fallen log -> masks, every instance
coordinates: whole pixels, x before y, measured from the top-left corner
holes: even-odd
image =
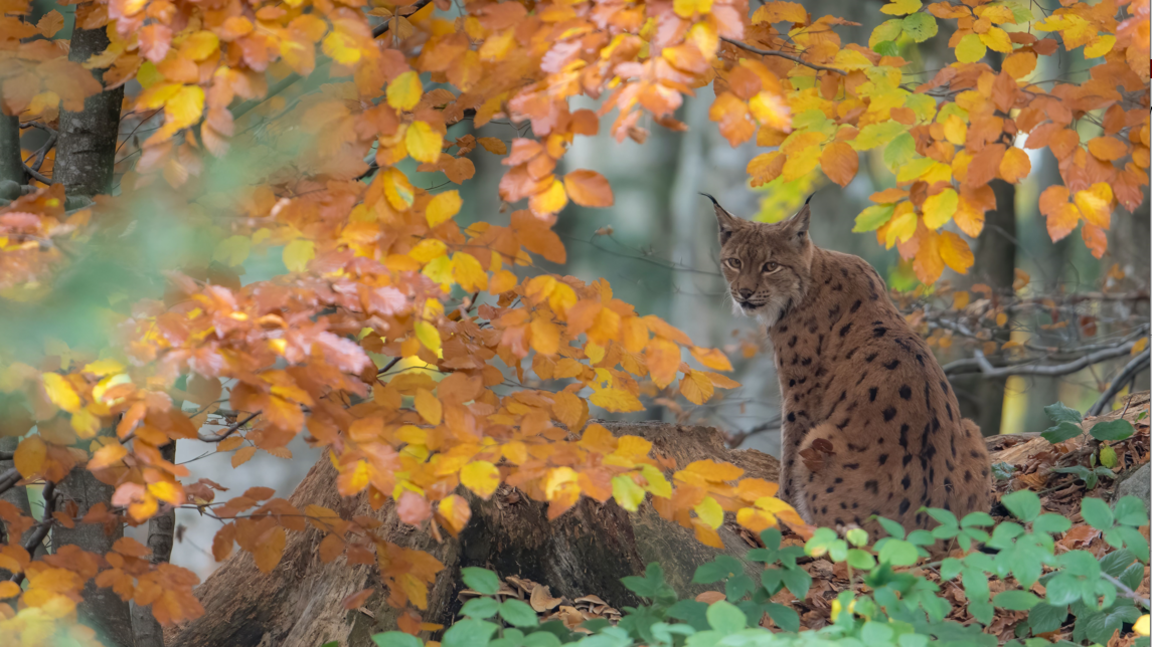
[[[659,561],[668,581],[680,594],[694,594],[704,589],[690,584],[696,567],[724,552],[741,559],[753,542],[734,524],[725,524],[719,531],[727,549],[721,551],[700,544],[689,530],[659,517],[649,504],[631,515],[611,501],[603,505],[586,498],[554,522],[547,521],[547,507],[504,485],[486,501],[471,496],[472,519],[460,536],[437,542],[428,534],[401,522],[391,502],[373,511],[364,497],[340,498],[334,485],[336,473],[328,460],[316,463],[289,499],[298,510],[312,504],[334,509],[345,518],[360,514],[381,521],[380,534],[402,547],[427,551],[445,564],[429,593],[425,621],[448,623],[460,608],[460,569],[471,565],[492,569],[502,577],[514,576],[549,586],[553,596],[571,601],[592,593],[616,609],[639,602],[618,580],[625,575],[642,574],[647,563]],[[178,647],[318,647],[332,640],[346,647],[368,647],[371,634],[398,628],[399,614],[387,601],[376,565],[349,565],[343,556],[326,565],[317,556],[322,533],[311,528],[289,535],[282,561],[268,574],[259,572],[249,552],[235,553],[195,591],[207,611],[198,619],[167,631],[166,644]],[[638,435],[653,443],[653,454],[673,458],[678,466],[705,459],[729,462],[745,470],[745,476],[777,481],[778,460],[755,450],[728,450],[718,429],[649,422],[643,423],[603,423],[614,435]],[[994,461],[1023,465],[1048,462],[1052,446],[1034,434],[987,438]],[[373,587],[378,591],[358,609],[345,610],[341,602],[351,594]],[[1132,399],[1146,412],[1147,394],[1136,394]],[[1134,412],[1106,415],[1134,419]],[[1146,445],[1147,420],[1139,429]],[[1065,448],[1073,455],[1080,447]],[[748,564],[749,572],[761,566]]]

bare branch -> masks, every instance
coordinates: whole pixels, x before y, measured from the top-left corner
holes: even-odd
[[[760,55],[780,57],[808,67],[816,70],[834,72],[844,76],[848,75],[845,71],[835,68],[810,63],[795,55],[785,52],[777,50],[769,50],[761,49],[727,37],[721,37],[722,40],[747,51]]]
[[[55,490],[56,484],[49,481],[43,489],[44,509],[42,520],[30,532],[21,546],[30,554],[34,554],[36,547],[44,540],[55,521],[53,514],[56,503]],[[11,581],[20,584],[24,578],[24,572],[14,573],[11,577]]]
[[[1108,388],[1092,406],[1086,412],[1086,416],[1098,416],[1126,384],[1135,377],[1138,373],[1147,368],[1152,360],[1152,349],[1147,349],[1134,358],[1124,367],[1119,375],[1113,380]]]
[[[1152,609],[1152,601],[1139,595],[1129,587],[1116,578],[1106,573],[1101,572],[1100,576],[1115,586],[1118,590],[1118,595],[1132,600],[1140,604],[1146,610]]]
[[[261,411],[256,411],[245,418],[237,422],[228,428],[222,435],[216,436],[210,436],[198,435],[199,440],[210,443],[218,443],[223,441],[245,425],[261,414]]]
[[[24,164],[24,169],[27,174],[36,180],[49,185],[56,183],[54,180],[45,176],[26,164]]]
[[[1038,364],[1038,360],[1029,360],[1025,362],[997,367],[992,365],[982,352],[977,349],[974,358],[951,362],[943,367],[946,375],[969,373],[980,373],[989,378],[1007,377],[1013,375],[1026,375],[1059,376],[1074,373],[1088,366],[1129,354],[1136,342],[1128,342],[1123,344],[1091,353],[1066,363],[1049,365]]]

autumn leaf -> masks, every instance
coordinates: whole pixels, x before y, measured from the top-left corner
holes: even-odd
[[[469,463],[460,470],[460,483],[485,500],[495,492],[500,482],[499,470],[491,462],[482,460]]]
[[[462,201],[457,190],[449,190],[434,196],[426,208],[426,217],[429,227],[435,227],[451,219],[459,212],[462,205]]]
[[[825,147],[821,154],[820,161],[821,168],[827,177],[844,188],[850,183],[857,173],[859,161],[857,152],[848,144],[841,142],[835,142]]]
[[[406,132],[406,143],[409,154],[416,160],[430,163],[435,162],[439,159],[443,145],[443,140],[441,134],[435,131],[426,123],[422,121],[414,121],[408,128]]]
[[[64,19],[61,13],[55,9],[43,15],[36,25],[36,29],[46,38],[52,39],[64,25]]]
[[[413,71],[408,71],[401,74],[387,86],[386,98],[388,105],[398,110],[411,110],[417,105],[423,93],[422,84],[417,73]]]
[[[15,468],[23,478],[30,478],[40,473],[44,468],[45,460],[47,456],[47,447],[40,435],[36,434],[24,438],[17,447],[13,459]]]
[[[315,256],[315,245],[313,241],[306,239],[298,238],[286,245],[282,254],[282,258],[285,265],[291,272],[306,272],[308,264]]]
[[[643,406],[635,395],[620,389],[610,388],[597,391],[589,398],[591,403],[611,412],[627,412],[643,410]]]
[[[171,130],[180,130],[188,127],[198,122],[203,114],[205,97],[204,90],[197,86],[190,86],[186,85],[179,89],[174,96],[165,102],[165,112],[166,120],[165,127]]]
[[[564,186],[569,196],[577,204],[587,207],[608,207],[614,203],[614,197],[611,188],[605,178],[595,171],[580,169],[566,174],[564,180]]]

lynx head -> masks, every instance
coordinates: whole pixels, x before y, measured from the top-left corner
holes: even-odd
[[[811,266],[814,248],[808,236],[810,213],[808,201],[792,219],[772,224],[752,222],[735,217],[720,206],[712,196],[703,194],[712,200],[719,226],[720,258],[723,273],[729,285],[735,313],[757,316],[770,328],[805,297],[811,283]]]

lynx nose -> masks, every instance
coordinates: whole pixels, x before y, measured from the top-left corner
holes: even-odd
[[[752,295],[754,290],[746,288],[738,289],[738,293],[741,299],[747,301]]]

